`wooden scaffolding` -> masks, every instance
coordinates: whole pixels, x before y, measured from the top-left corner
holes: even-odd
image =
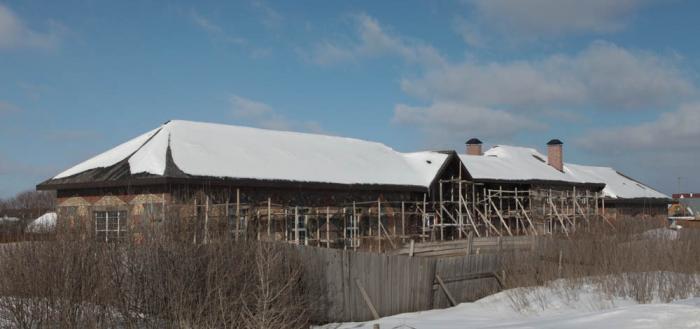
[[[479,237],[554,234],[568,235],[580,229],[587,229],[593,220],[605,220],[599,214],[603,204],[600,192],[574,187],[525,187],[514,185],[507,186],[469,181],[460,177],[439,180],[437,191],[430,196],[425,192],[420,200],[400,201],[386,200],[381,196],[375,201],[364,201],[318,206],[274,203],[270,197],[260,201],[242,201],[240,189],[231,190],[225,197],[214,197],[202,192],[185,206],[193,206],[193,211],[179,211],[195,219],[194,223],[203,223],[202,229],[197,229],[193,241],[206,243],[214,238],[248,239],[286,241],[290,243],[334,248],[357,249],[380,251],[397,248],[410,240],[424,242],[466,239],[469,235]]]

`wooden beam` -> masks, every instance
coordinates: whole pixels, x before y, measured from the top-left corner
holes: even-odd
[[[239,238],[240,228],[240,190],[238,187],[236,190],[236,230],[235,239],[237,242]]]
[[[207,193],[205,203],[205,215],[204,228],[204,232],[203,243],[206,244],[208,243],[208,232],[209,212],[209,196]]]
[[[363,287],[358,279],[355,279],[355,282],[365,302],[373,316],[375,320],[380,318],[380,317],[376,309],[372,303],[370,298]]]
[[[271,207],[271,199],[272,198],[268,197],[267,208],[267,230],[268,240],[271,236],[271,224],[272,220]]]
[[[330,248],[330,212],[329,207],[326,207],[326,247],[329,248]]]
[[[501,236],[501,234],[500,232],[490,221],[478,208],[474,208],[480,216],[485,223],[486,224],[494,231],[500,236]]]
[[[509,236],[514,236],[513,235],[509,227],[505,221],[499,210],[491,198],[488,199],[494,209],[501,222],[505,228]]]
[[[525,217],[530,225],[532,232],[533,230],[534,235],[537,235],[537,232],[533,224],[533,223],[527,214],[527,212],[522,204],[519,200],[520,199],[516,199],[516,206],[520,207]]]
[[[295,244],[299,245],[298,244],[300,243],[299,230],[299,223],[298,206],[295,206],[294,211],[294,234]]]
[[[457,303],[455,299],[448,290],[440,276],[436,274],[435,277],[440,286],[448,299],[452,307],[457,305]]]
[[[401,203],[401,223],[402,227],[401,234],[403,238],[405,235],[405,204],[403,200]],[[402,243],[404,241],[406,241],[402,239]]]
[[[474,220],[470,211],[468,207],[468,205],[465,199],[460,195],[460,200],[459,200],[463,205],[465,208],[469,221],[471,224],[474,230],[472,230],[476,233],[477,237],[480,237],[480,233],[479,233]]]
[[[568,237],[569,235],[568,230],[562,218],[558,212],[551,198],[548,198],[548,201],[550,205],[551,209],[555,215],[558,219],[566,236]]]

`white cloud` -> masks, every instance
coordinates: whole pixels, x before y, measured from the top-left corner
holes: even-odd
[[[229,100],[232,117],[241,123],[268,129],[292,131],[298,131],[318,133],[326,133],[316,121],[305,121],[301,122],[289,119],[276,111],[269,105],[265,103],[247,98],[237,95],[232,95]]]
[[[523,131],[547,128],[535,122],[581,122],[595,113],[646,111],[673,106],[697,96],[697,89],[693,81],[680,70],[680,60],[674,55],[667,56],[641,51],[629,50],[607,42],[595,42],[576,54],[553,54],[537,60],[498,61],[484,62],[469,58],[462,62],[426,67],[422,76],[401,79],[401,88],[409,95],[427,101],[430,105],[420,108],[413,108],[403,105],[397,106],[394,112],[394,123],[420,128],[431,142],[474,136],[489,138],[507,137]]]
[[[588,33],[599,34],[615,32],[625,28],[634,14],[650,0],[588,0],[584,1],[572,0],[470,0],[475,13],[470,20],[474,22],[471,26],[481,26],[495,33],[501,38],[524,40],[558,37],[570,34],[581,34]],[[457,32],[464,33],[465,24],[457,27]]]
[[[425,99],[440,101],[465,102],[489,106],[503,106],[516,109],[561,106],[565,107],[596,106],[608,109],[636,109],[673,104],[694,94],[697,90],[693,82],[681,72],[677,59],[672,56],[665,57],[646,52],[628,50],[607,42],[595,42],[576,55],[554,54],[540,60],[493,62],[482,63],[473,60],[431,69],[422,77],[402,80],[402,89],[409,94]]]
[[[341,62],[354,61],[364,58],[373,58],[385,56],[397,56],[408,62],[430,65],[436,65],[445,63],[445,61],[436,49],[431,46],[416,41],[406,40],[386,32],[376,19],[364,14],[353,16],[356,26],[357,40],[350,42],[335,42],[327,41],[317,44],[310,56],[312,61],[320,65],[329,65]]]
[[[282,23],[284,19],[282,15],[277,11],[270,6],[265,2],[261,0],[253,0],[251,5],[262,13],[262,23],[266,28],[270,29],[279,27]]]
[[[643,181],[668,193],[677,192],[677,176],[682,178],[682,189],[686,192],[694,186],[699,186],[700,180],[697,176],[697,169],[700,160],[700,103],[690,103],[679,106],[675,111],[663,113],[655,120],[641,123],[588,131],[575,140],[575,144],[600,158],[606,159],[607,163],[634,177],[641,177]]]
[[[465,43],[475,47],[483,47],[487,44],[484,39],[483,32],[479,25],[462,17],[457,17],[453,22],[453,29],[461,36]]]
[[[585,137],[578,138],[577,144],[592,151],[599,152],[613,152],[621,150],[628,151],[656,152],[664,150],[682,150],[686,152],[700,155],[700,112],[700,103],[683,104],[675,111],[662,113],[657,120],[634,125],[595,130],[587,133]]]
[[[522,131],[529,130],[543,129],[544,125],[524,117],[507,112],[484,107],[468,105],[463,103],[435,103],[426,107],[416,107],[400,104],[395,107],[392,122],[396,124],[417,126],[428,138],[430,144],[451,145],[456,140],[460,140],[467,136],[483,136],[508,138]]]
[[[64,26],[54,21],[49,21],[47,31],[41,32],[31,29],[9,8],[0,4],[0,49],[25,48],[32,48],[51,49],[58,46],[66,30]]]
[[[230,101],[231,105],[234,116],[243,118],[260,117],[272,114],[273,112],[272,108],[268,105],[264,103],[256,101],[237,95],[232,95]]]
[[[209,34],[211,37],[223,40],[224,41],[233,43],[238,44],[246,44],[246,39],[228,34],[224,29],[217,24],[212,21],[208,18],[194,10],[191,10],[190,14],[190,18],[195,25]]]
[[[0,100],[0,115],[14,113],[20,112],[21,110],[19,107],[13,104],[6,102]]]

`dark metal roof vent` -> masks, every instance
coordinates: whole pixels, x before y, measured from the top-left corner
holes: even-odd
[[[469,139],[466,143],[467,145],[482,144],[483,144],[482,141],[481,141],[477,138],[473,138]]]
[[[563,142],[558,139],[554,139],[550,140],[547,144],[548,145],[563,145]]]

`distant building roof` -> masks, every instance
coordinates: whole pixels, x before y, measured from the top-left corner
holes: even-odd
[[[531,148],[505,145],[498,145],[485,152],[483,156],[460,154],[459,157],[472,177],[477,180],[487,180],[517,182],[542,181],[561,182],[573,184],[604,184],[603,192],[606,197],[616,199],[651,198],[668,199],[668,196],[624,175],[609,167],[588,166],[565,163],[563,171],[559,171],[546,163],[546,156]]]
[[[700,193],[674,193],[672,196],[674,199],[687,198],[700,198]]]
[[[685,206],[690,208],[693,212],[695,214],[696,214],[700,215],[700,198],[682,198],[684,199],[679,199],[679,203]]]

